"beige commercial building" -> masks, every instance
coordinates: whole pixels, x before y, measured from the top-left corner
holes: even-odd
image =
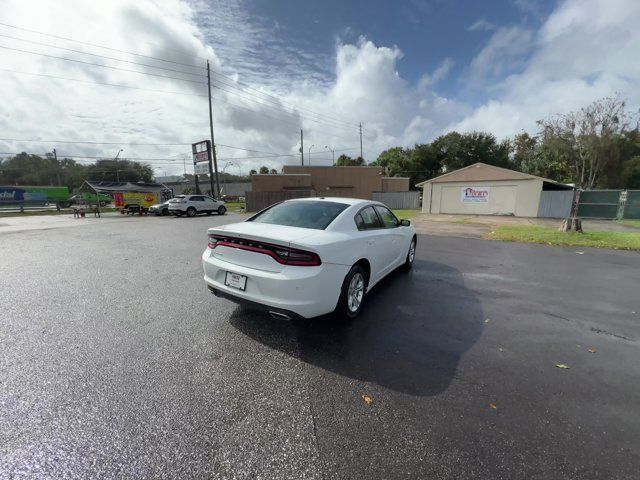
[[[423,189],[422,209],[423,213],[446,214],[464,214],[509,215],[525,217],[552,216],[562,217],[570,206],[572,195],[572,187],[540,177],[481,163],[477,163],[420,183],[415,185]]]
[[[405,192],[409,190],[409,177],[386,177],[382,167],[368,167],[356,166],[352,167],[314,166],[296,166],[284,165],[282,174],[255,174],[251,176],[253,192],[269,192],[293,190],[307,190],[314,191],[315,195],[371,199],[373,192]]]

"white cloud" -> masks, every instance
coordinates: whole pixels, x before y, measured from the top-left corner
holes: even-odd
[[[331,157],[325,145],[355,156],[359,153],[358,122],[363,121],[365,159],[372,161],[385,148],[427,141],[449,129],[489,131],[499,136],[511,135],[523,129],[534,131],[536,119],[585,105],[596,98],[617,92],[629,98],[632,109],[640,106],[640,63],[636,61],[640,38],[636,25],[640,15],[640,4],[633,0],[568,0],[559,5],[537,33],[517,25],[497,28],[466,69],[466,88],[459,97],[481,99],[475,109],[456,97],[438,95],[438,86],[451,77],[454,60],[446,57],[432,72],[426,72],[414,86],[400,76],[397,67],[402,58],[401,48],[377,45],[364,37],[353,43],[338,43],[333,55],[318,56],[290,43],[277,24],[266,24],[252,17],[239,2],[215,0],[211,6],[195,0],[190,5],[180,1],[124,0],[109,2],[70,1],[60,4],[30,0],[4,0],[1,22],[196,66],[209,57],[214,68],[214,112],[219,158],[258,156],[263,152],[287,153],[290,157],[239,160],[244,172],[264,164],[273,168],[298,161],[299,129],[305,130],[305,150],[314,143],[312,162],[328,164]],[[194,142],[208,137],[208,110],[204,85],[63,61],[0,49],[3,69],[174,92],[186,95],[94,85],[47,77],[0,72],[0,87],[7,102],[0,111],[1,137],[145,143]],[[158,66],[203,74],[204,70],[77,44],[0,26],[3,34]],[[124,146],[124,157],[175,158],[153,163],[158,175],[182,172],[182,155],[189,155],[189,146]],[[199,81],[205,78],[136,65],[125,64],[0,37],[2,45],[164,75]],[[113,155],[120,146],[15,143],[0,141],[1,152],[28,150],[38,154],[56,148],[60,154]],[[230,149],[221,145],[242,146],[257,152]],[[253,89],[239,92],[240,81]],[[264,56],[265,44],[272,56]]]
[[[514,0],[514,4],[523,12],[528,14],[539,15],[540,13],[540,5],[538,0]]]
[[[463,130],[484,129],[501,136],[513,135],[522,130],[536,132],[535,121],[550,115],[580,108],[600,97],[618,93],[629,100],[629,108],[637,110],[640,105],[640,92],[637,87],[640,77],[640,64],[635,60],[640,50],[640,31],[636,28],[640,15],[640,3],[634,0],[566,0],[552,13],[534,38],[534,49],[521,72],[509,76],[497,83],[497,89],[500,93],[477,108],[472,114],[458,122],[453,123],[448,127]],[[485,54],[483,61],[489,70],[502,62],[501,57],[490,61]],[[472,65],[481,61],[474,58]]]
[[[532,46],[532,32],[528,29],[514,26],[508,27],[498,28],[493,34],[487,43],[471,62],[470,69],[471,78],[476,81],[500,77],[517,69],[521,66],[524,60],[524,56],[529,52]]]
[[[494,30],[496,29],[496,25],[482,18],[480,18],[467,28],[467,30],[472,31],[489,31]]]
[[[429,86],[436,84],[448,76],[455,63],[451,58],[447,57],[440,63],[432,73],[428,73],[423,75],[420,80],[418,85],[419,89],[423,89]]]

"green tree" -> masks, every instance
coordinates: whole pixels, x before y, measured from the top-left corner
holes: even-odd
[[[609,187],[620,184],[625,158],[623,146],[626,134],[630,131],[631,117],[626,110],[626,102],[616,97],[608,97],[597,100],[580,110],[538,121],[546,154],[566,162],[570,172],[572,182],[579,187],[590,189],[596,187]]]
[[[261,174],[269,174],[269,168],[265,166],[261,166],[259,172]]]
[[[404,168],[409,160],[409,156],[410,150],[402,147],[394,147],[381,152],[372,165],[384,167],[388,173],[395,170]]]
[[[271,174],[276,174],[278,173],[277,170],[272,168],[269,172]]]
[[[620,186],[624,188],[631,189],[640,189],[640,156],[637,156],[630,159],[624,163],[622,174],[622,181]]]
[[[125,159],[101,159],[94,164],[87,166],[87,173],[88,179],[96,181],[127,182],[153,182],[153,170],[151,166]]]
[[[24,152],[14,156],[0,160],[0,184],[21,185],[62,186],[67,186],[73,189],[79,187],[84,181],[86,177],[86,166],[82,165],[71,159],[65,158],[56,160],[51,153],[45,156],[33,155]]]
[[[255,169],[251,169],[249,174],[251,175],[249,176],[254,175],[258,173]]]
[[[534,169],[537,162],[538,148],[538,142],[536,137],[530,136],[526,131],[515,136],[511,144],[513,154],[512,163],[514,169],[521,171],[530,173]]]
[[[462,134],[454,131],[439,137],[431,143],[435,149],[441,163],[443,170],[448,171],[459,169],[473,164],[479,162],[506,168],[510,168],[511,166],[509,158],[510,144],[508,140],[502,142],[498,142],[495,136],[489,133],[483,132],[473,132]]]
[[[361,157],[353,158],[345,154],[341,154],[336,161],[336,166],[362,166],[366,165],[365,160]]]

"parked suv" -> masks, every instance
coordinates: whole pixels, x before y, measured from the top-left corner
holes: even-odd
[[[227,209],[224,202],[205,195],[179,195],[169,201],[169,213],[178,216],[180,216],[184,214],[190,217],[194,217],[198,214],[203,213],[211,214],[215,212],[222,216],[226,213]]]

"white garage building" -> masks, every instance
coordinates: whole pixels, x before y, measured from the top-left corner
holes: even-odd
[[[528,217],[566,217],[569,213],[573,191],[572,187],[547,179],[482,163],[477,163],[420,183],[415,186],[423,187],[422,212],[438,214],[464,214],[509,215]]]

